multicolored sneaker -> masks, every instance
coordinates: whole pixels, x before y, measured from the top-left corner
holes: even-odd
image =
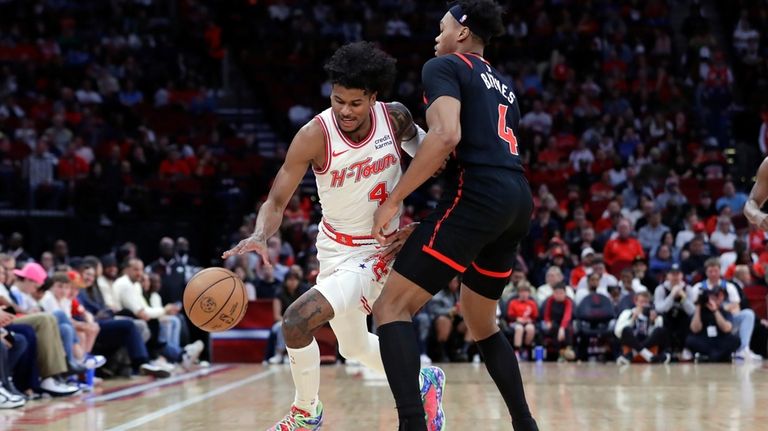
[[[420,369],[421,395],[422,401],[426,415],[427,431],[440,431],[444,429],[446,420],[442,405],[442,400],[445,383],[445,374],[443,370],[437,367],[431,366]]]
[[[266,431],[313,431],[321,429],[323,420],[323,407],[322,402],[318,401],[316,416],[311,416],[309,412],[298,408],[296,406],[292,406],[289,414],[288,414],[271,428]]]

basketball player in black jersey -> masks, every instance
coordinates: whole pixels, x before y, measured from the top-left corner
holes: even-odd
[[[383,244],[387,243],[382,230],[396,214],[398,206],[404,199],[437,171],[446,157],[452,155],[448,175],[452,175],[453,184],[446,188],[439,205],[415,230],[402,249],[382,293],[372,309],[379,326],[381,353],[388,380],[397,405],[401,431],[427,430],[419,387],[419,351],[411,317],[458,273],[463,273],[460,304],[465,321],[510,412],[514,430],[538,430],[526,402],[521,376],[513,349],[496,324],[497,303],[512,269],[519,241],[527,234],[533,206],[531,193],[519,156],[516,134],[520,117],[519,104],[508,82],[481,56],[490,39],[503,31],[500,6],[492,0],[461,0],[451,7],[440,22],[440,33],[436,39],[436,57],[424,64],[422,77],[427,107],[426,117],[429,130],[408,170],[375,215],[372,234]]]

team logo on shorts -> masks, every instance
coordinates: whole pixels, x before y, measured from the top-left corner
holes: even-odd
[[[375,277],[377,282],[381,280],[384,276],[388,274],[389,270],[387,264],[388,262],[383,259],[378,259],[372,267],[373,273]]]
[[[217,305],[214,299],[209,296],[205,296],[201,301],[200,305],[203,311],[207,313],[211,313],[216,310],[216,305]]]

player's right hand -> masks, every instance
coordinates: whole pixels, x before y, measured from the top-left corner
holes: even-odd
[[[253,236],[249,236],[249,237],[240,241],[236,246],[222,254],[222,259],[226,259],[235,255],[241,255],[245,253],[255,251],[260,255],[265,266],[271,266],[268,255],[266,241],[257,238]]]

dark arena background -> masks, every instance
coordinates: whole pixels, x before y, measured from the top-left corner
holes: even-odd
[[[271,269],[254,252],[221,260],[222,253],[253,233],[255,220],[296,132],[329,106],[332,86],[322,65],[346,43],[370,41],[397,60],[397,77],[391,93],[378,99],[403,103],[426,131],[421,67],[431,58],[447,2],[394,0],[328,1],[278,0],[0,0],[0,377],[0,430],[266,430],[290,410],[294,389],[280,325],[286,307],[315,284],[319,269],[315,242],[323,220],[313,169],[309,169],[287,206],[278,234],[266,240]],[[497,311],[499,326],[515,348],[531,410],[541,430],[767,430],[768,375],[762,358],[768,356],[768,236],[743,215],[760,165],[768,153],[768,2],[761,0],[501,0],[505,33],[488,44],[483,55],[512,85],[522,113],[516,137],[534,198],[530,232],[522,243]],[[463,321],[454,279],[416,315],[422,363],[444,368],[446,430],[512,430],[509,414]],[[385,377],[339,355],[336,337],[327,325],[316,334],[322,360],[320,392],[327,430],[396,430],[398,415]],[[227,267],[243,281],[250,302],[244,318],[234,329],[210,334],[191,325],[181,304],[186,283],[205,267]],[[435,207],[451,178],[437,176],[406,199],[401,225],[422,219]],[[723,311],[731,329],[703,324],[698,316],[718,290],[724,293]],[[631,339],[663,341],[634,348]]]

